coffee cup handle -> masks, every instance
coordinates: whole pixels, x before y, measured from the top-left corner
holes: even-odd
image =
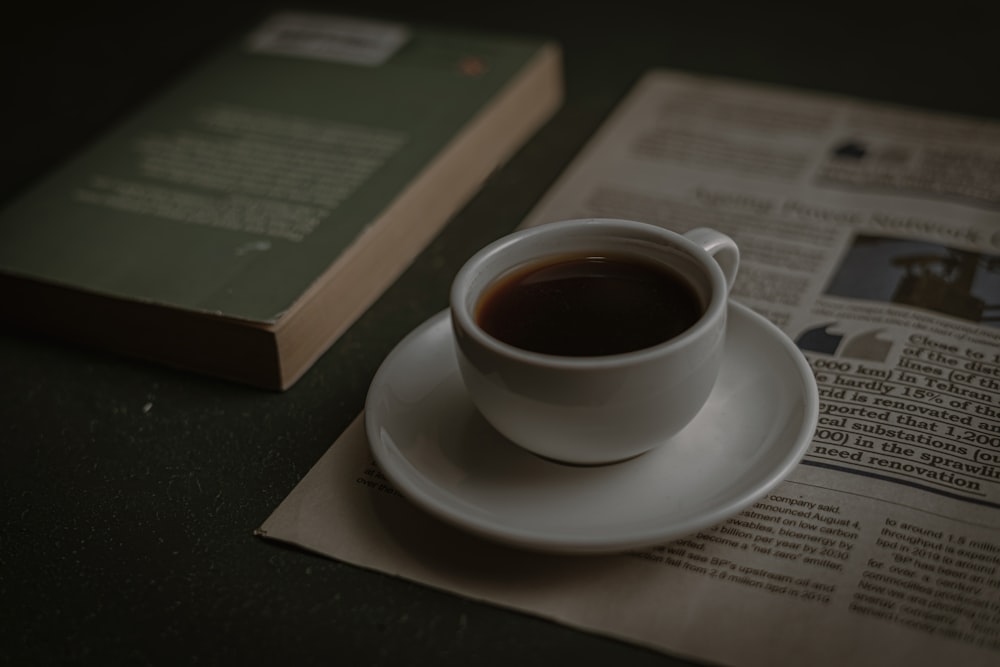
[[[731,290],[739,268],[740,256],[738,245],[728,236],[711,228],[703,227],[698,227],[685,232],[683,236],[700,246],[714,258],[721,268],[726,280],[727,290]]]

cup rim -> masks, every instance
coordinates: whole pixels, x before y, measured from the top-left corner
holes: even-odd
[[[628,365],[640,365],[667,354],[673,354],[696,344],[726,311],[729,296],[724,273],[718,264],[705,249],[682,234],[648,223],[616,218],[581,218],[545,223],[517,230],[494,241],[473,254],[458,271],[451,285],[449,305],[454,326],[480,346],[496,354],[534,366],[570,370],[600,369]],[[697,321],[682,333],[655,345],[623,353],[591,356],[576,356],[556,355],[526,350],[502,341],[484,331],[477,323],[466,295],[481,266],[492,257],[512,246],[543,235],[560,235],[568,228],[606,228],[610,230],[627,230],[640,239],[669,240],[673,247],[680,247],[708,273],[712,291],[704,311]],[[492,284],[500,275],[488,279],[487,284]]]

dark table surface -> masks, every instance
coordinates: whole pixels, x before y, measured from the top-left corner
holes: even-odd
[[[368,1],[291,6],[551,36],[565,47],[567,103],[558,116],[485,185],[407,272],[289,392],[273,394],[0,329],[0,664],[183,664],[256,663],[549,665],[559,663],[654,665],[687,664],[677,659],[264,541],[252,534],[361,409],[367,387],[382,358],[406,332],[446,304],[447,286],[458,267],[477,247],[515,227],[644,69],[657,65],[1000,119],[1000,13],[994,0],[952,0],[938,3],[718,1],[425,3]],[[259,1],[77,3],[69,7],[39,2],[3,13],[0,201],[9,199],[210,52],[221,41],[238,35],[278,5]]]

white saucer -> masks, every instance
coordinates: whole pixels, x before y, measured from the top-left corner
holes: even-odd
[[[435,315],[400,342],[375,374],[366,402],[366,428],[372,452],[383,473],[412,502],[440,518],[483,537],[535,550],[577,553],[612,552],[667,542],[712,526],[748,507],[780,482],[800,460],[810,443],[818,415],[818,397],[814,378],[801,352],[773,324],[740,304],[730,303],[726,350],[720,377],[707,405],[686,429],[659,448],[625,462],[595,467],[568,466],[539,458],[502,437],[481,417],[466,396],[456,363],[448,310]]]

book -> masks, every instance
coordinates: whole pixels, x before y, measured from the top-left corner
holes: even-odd
[[[510,36],[335,15],[282,12],[222,49],[0,211],[0,322],[82,344],[271,389],[286,390],[403,271],[490,174],[552,116],[564,98],[559,44],[536,36]]]

